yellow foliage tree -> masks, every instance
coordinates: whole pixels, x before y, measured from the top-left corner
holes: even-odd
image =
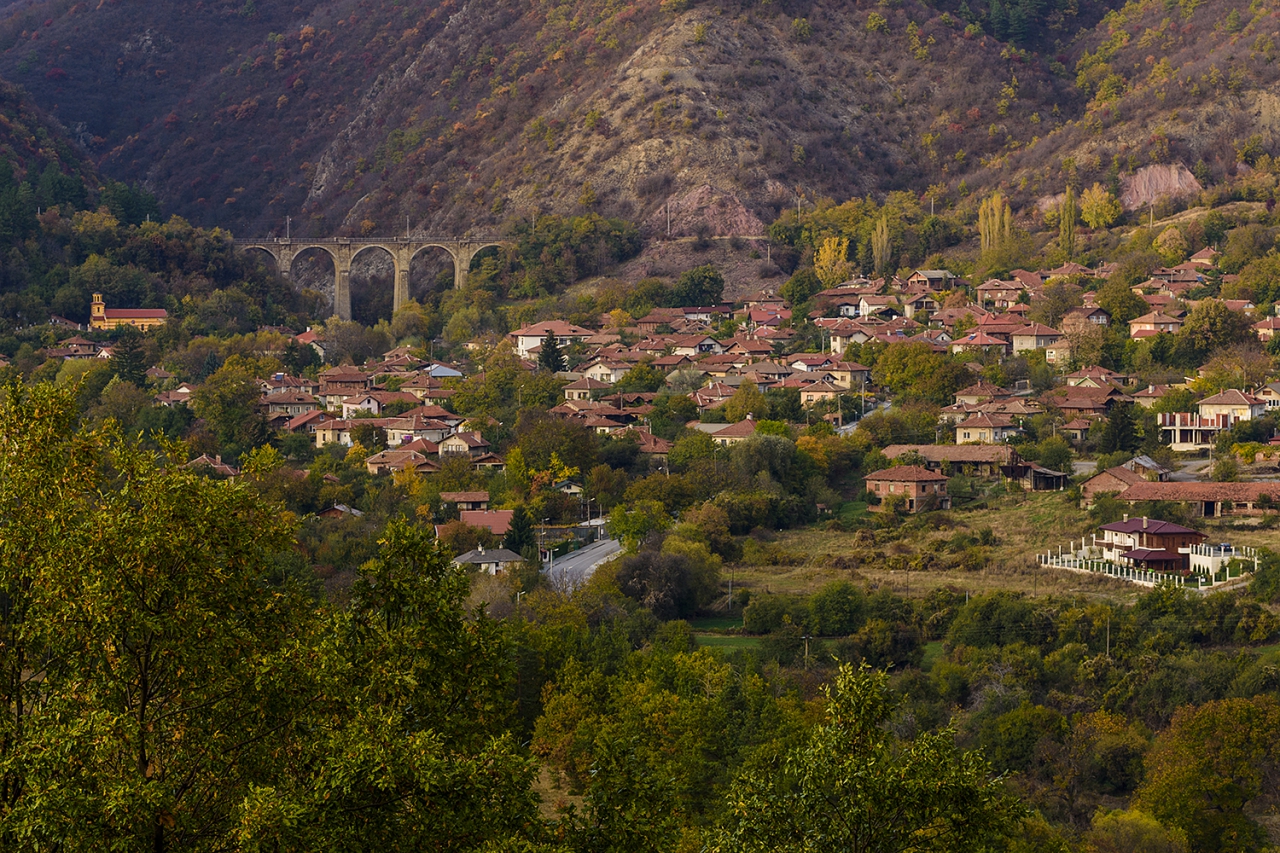
[[[814,261],[814,272],[826,287],[833,287],[849,279],[852,269],[848,256],[849,238],[831,236],[825,238],[815,254]]]
[[[1120,216],[1123,211],[1119,202],[1108,190],[1099,183],[1095,183],[1083,193],[1080,206],[1081,217],[1092,229],[1106,228],[1113,224]]]
[[[1011,209],[1001,192],[997,191],[982,202],[979,209],[979,230],[981,250],[984,254],[993,251],[1012,236],[1012,218]]]
[[[873,262],[877,273],[886,273],[891,249],[891,236],[887,217],[882,217],[876,225],[872,237],[872,244]]]

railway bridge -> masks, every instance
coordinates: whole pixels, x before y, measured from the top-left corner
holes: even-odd
[[[291,269],[296,256],[311,249],[327,252],[333,261],[335,271],[334,294],[334,313],[343,319],[351,320],[350,276],[353,260],[366,250],[381,250],[390,256],[394,265],[394,283],[393,310],[398,309],[409,299],[409,272],[412,259],[425,249],[442,249],[451,256],[454,266],[454,285],[457,289],[465,284],[472,258],[484,248],[507,245],[508,241],[497,238],[356,238],[296,239],[286,238],[238,239],[233,242],[240,250],[265,252],[274,259],[280,274],[287,279],[291,278]]]

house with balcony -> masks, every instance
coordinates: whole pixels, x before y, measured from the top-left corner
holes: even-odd
[[[1235,389],[1229,389],[1200,401],[1197,413],[1176,412],[1160,413],[1159,423],[1163,440],[1176,451],[1189,451],[1204,450],[1212,447],[1219,433],[1232,427],[1237,423],[1262,417],[1266,413],[1267,403],[1262,399]]]
[[[1093,537],[1093,547],[1101,551],[1103,559],[1117,564],[1161,571],[1182,571],[1190,568],[1190,548],[1202,544],[1207,538],[1206,534],[1171,522],[1161,521],[1146,517],[1132,518],[1126,515],[1122,521],[1102,525]]]

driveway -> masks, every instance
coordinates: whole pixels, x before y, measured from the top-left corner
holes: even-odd
[[[570,591],[580,586],[590,578],[596,568],[622,551],[622,546],[617,540],[603,539],[591,545],[562,557],[556,558],[551,565],[544,565],[543,571],[554,588],[563,592]]]

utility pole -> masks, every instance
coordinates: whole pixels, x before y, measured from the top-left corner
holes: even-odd
[[[286,219],[286,240],[291,240],[291,217],[287,216]]]

